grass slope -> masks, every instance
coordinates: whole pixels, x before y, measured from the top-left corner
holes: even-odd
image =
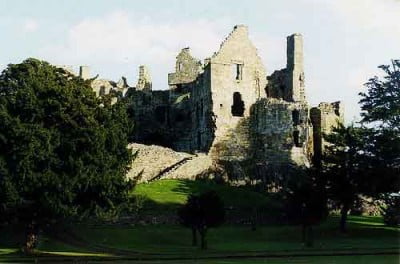
[[[142,199],[144,208],[153,208],[169,210],[185,203],[189,195],[193,193],[199,193],[212,190],[217,192],[221,197],[226,207],[242,208],[246,208],[264,205],[268,204],[270,202],[268,197],[260,193],[254,191],[246,187],[233,187],[228,185],[218,184],[208,181],[173,180],[161,180],[153,182],[140,184],[136,186],[132,194]]]

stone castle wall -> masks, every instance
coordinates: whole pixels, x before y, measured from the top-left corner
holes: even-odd
[[[311,157],[320,155],[323,150],[322,132],[329,132],[332,124],[338,121],[343,122],[343,108],[339,101],[331,104],[322,103],[317,107],[311,109],[311,116],[305,94],[305,82],[303,60],[303,40],[301,34],[294,34],[287,37],[287,61],[286,68],[273,72],[269,77],[256,49],[249,38],[247,26],[237,25],[225,39],[216,53],[202,62],[191,55],[189,48],[183,48],[177,56],[174,71],[168,75],[169,91],[152,91],[151,77],[148,69],[143,66],[139,67],[139,79],[136,87],[129,88],[126,96],[131,98],[131,109],[136,127],[135,141],[139,143],[162,145],[183,152],[208,154],[214,167],[223,167],[232,180],[242,181],[257,180],[269,181],[273,180],[279,185],[284,184],[286,178],[298,168],[310,166]],[[117,83],[95,79],[92,84],[97,93],[101,96],[101,89],[109,91],[126,89],[126,79]],[[88,75],[85,67],[83,74]]]
[[[344,108],[343,104],[339,101],[331,103],[322,102],[316,107],[311,108],[310,113],[310,118],[314,128],[313,133],[314,151],[314,155],[315,163],[319,163],[325,147],[326,143],[323,136],[325,134],[329,134],[335,126],[339,123],[344,123]]]

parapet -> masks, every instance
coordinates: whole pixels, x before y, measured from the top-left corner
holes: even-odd
[[[338,101],[330,103],[326,102],[321,102],[318,106],[322,113],[327,114],[334,114],[341,118],[343,118],[344,110],[344,106],[342,102],[341,101]]]

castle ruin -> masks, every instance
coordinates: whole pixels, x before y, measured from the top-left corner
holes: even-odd
[[[106,94],[113,90],[131,98],[131,108],[134,114],[134,121],[137,128],[134,136],[136,143],[160,145],[180,152],[193,153],[202,153],[208,156],[215,166],[221,166],[233,181],[272,180],[284,185],[285,178],[297,167],[309,167],[313,157],[322,153],[324,144],[322,134],[330,131],[330,127],[338,121],[343,123],[343,107],[340,102],[322,103],[317,107],[311,109],[306,100],[305,77],[303,61],[303,38],[301,34],[294,34],[287,37],[287,59],[286,68],[274,71],[269,77],[256,48],[248,37],[248,28],[244,25],[237,25],[221,44],[220,49],[211,56],[201,61],[192,56],[189,48],[184,48],[177,54],[174,72],[168,74],[169,90],[153,90],[149,70],[144,66],[139,67],[139,78],[136,87],[129,87],[123,77],[118,83],[105,80],[93,80],[92,85],[98,96]],[[88,69],[84,67],[81,71],[81,78],[88,78]]]

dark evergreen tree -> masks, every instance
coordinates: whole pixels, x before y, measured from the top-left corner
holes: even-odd
[[[96,97],[90,86],[90,80],[86,81],[48,63],[34,59],[28,59],[20,64],[11,64],[0,74],[0,221],[8,223],[21,222],[25,224],[27,229],[26,250],[31,251],[36,243],[37,231],[43,224],[54,223],[61,219],[80,218],[91,215],[102,216],[116,215],[128,199],[128,192],[133,188],[133,183],[124,179],[133,155],[127,148],[127,135],[130,127],[125,105],[121,102],[112,105],[109,100]]]

